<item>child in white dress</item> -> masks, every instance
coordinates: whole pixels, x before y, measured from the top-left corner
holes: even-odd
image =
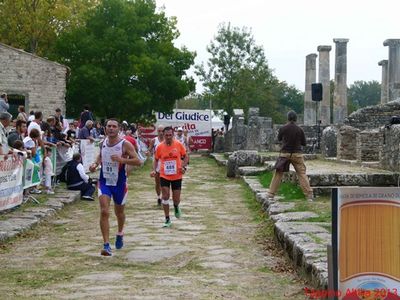
[[[53,169],[53,165],[51,160],[52,150],[51,148],[46,147],[46,151],[45,158],[43,164],[44,185],[46,189],[46,193],[49,194],[54,194],[54,192],[52,189],[52,184],[51,186],[52,180],[52,176],[54,176]]]

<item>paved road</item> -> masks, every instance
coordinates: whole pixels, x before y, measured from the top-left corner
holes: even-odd
[[[136,171],[130,176],[125,237],[126,246],[111,257],[101,257],[99,253],[102,244],[98,222],[98,203],[82,201],[67,208],[48,224],[41,225],[27,235],[0,249],[0,298],[5,299],[285,299],[304,299],[301,280],[289,272],[274,271],[287,264],[283,258],[276,255],[275,251],[265,251],[266,246],[256,242],[257,225],[244,201],[247,194],[241,180],[225,179],[225,170],[216,166],[214,160],[193,156],[184,184],[182,195],[182,217],[179,221],[172,217],[173,227],[166,229],[161,227],[163,222],[163,213],[157,206],[148,167]],[[116,231],[116,221],[112,214],[112,232]]]

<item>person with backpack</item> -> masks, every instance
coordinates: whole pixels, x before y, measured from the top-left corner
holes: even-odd
[[[81,193],[81,198],[90,201],[94,201],[93,194],[96,188],[91,184],[91,180],[89,176],[85,173],[84,168],[81,161],[81,156],[79,153],[75,153],[72,160],[66,164],[61,173],[62,174],[60,179],[61,181],[65,180],[68,190],[79,190]]]

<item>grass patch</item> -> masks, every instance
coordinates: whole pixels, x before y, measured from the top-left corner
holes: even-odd
[[[305,197],[300,187],[291,183],[286,182],[282,182],[278,190],[277,194],[281,196],[283,196],[282,202],[297,200],[301,199],[305,199]],[[258,178],[260,182],[264,188],[268,188],[269,187],[273,177],[273,173],[271,172],[266,172],[258,176]]]
[[[324,240],[316,235],[312,233],[306,233],[306,235],[307,235],[314,240],[315,243],[320,244],[324,244]]]
[[[304,222],[316,222],[331,223],[332,219],[331,217],[331,213],[323,212],[321,213],[320,213],[318,217],[314,217],[303,220],[301,221]]]
[[[260,239],[271,238],[273,234],[274,223],[263,210],[261,205],[256,199],[253,192],[249,188],[249,187],[242,183],[243,189],[243,197],[246,207],[250,210],[253,222],[257,223],[259,225],[256,232],[256,239]]]
[[[268,273],[266,274],[272,273],[272,270],[265,266],[258,268],[257,271],[264,273]]]
[[[61,269],[51,270],[47,268],[46,269],[26,270],[16,270],[8,269],[0,271],[0,276],[4,279],[21,287],[39,288],[56,283],[61,281],[64,282],[71,279],[75,276],[76,272],[75,270],[67,270]]]

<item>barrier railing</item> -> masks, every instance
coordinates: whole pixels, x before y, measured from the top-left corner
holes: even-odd
[[[18,155],[9,155],[5,161],[4,155],[0,155],[0,211],[6,210],[22,204],[26,200],[31,200],[34,202],[39,203],[29,192],[29,190],[41,184],[42,180],[41,173],[43,156],[41,153],[40,158],[35,160]],[[61,173],[62,168],[68,161],[72,160],[73,154],[79,152],[82,157],[82,163],[86,172],[89,172],[89,167],[95,160],[100,151],[100,140],[91,141],[89,140],[81,140],[71,147],[61,146],[52,148],[50,160],[52,161],[54,178]],[[140,159],[144,161],[146,158],[144,153],[139,153]],[[56,182],[53,179],[53,184]]]
[[[0,211],[7,210],[22,204],[24,201],[29,200],[39,203],[29,192],[29,190],[41,184],[42,180],[41,174],[43,157],[39,160],[35,160],[19,155],[8,155],[6,160],[4,155],[0,155]],[[98,145],[100,141],[91,142],[88,140],[82,140],[70,147],[61,146],[52,148],[50,160],[52,161],[54,178],[61,173],[61,169],[67,162],[71,160],[74,153],[82,151],[81,153],[84,160],[84,166],[87,171],[90,164],[94,161],[99,149]],[[53,179],[53,184],[56,182]]]

